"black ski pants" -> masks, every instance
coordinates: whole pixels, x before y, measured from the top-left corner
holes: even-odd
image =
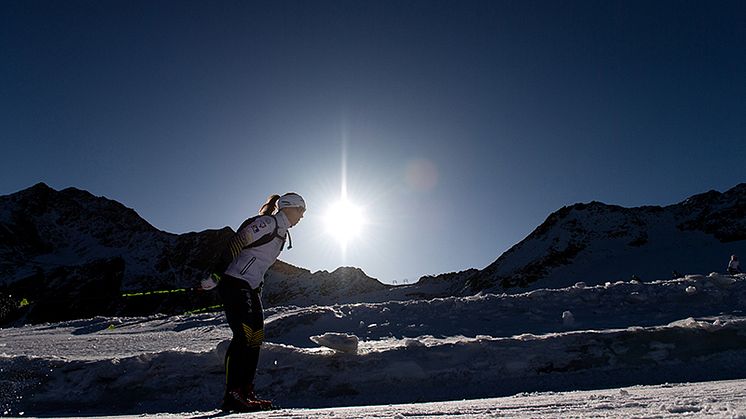
[[[260,348],[264,338],[264,322],[263,309],[261,301],[261,288],[253,291],[245,281],[224,274],[218,285],[218,291],[223,301],[227,321],[233,334],[225,359],[226,379],[226,391],[238,389],[245,390],[252,387],[258,363]]]

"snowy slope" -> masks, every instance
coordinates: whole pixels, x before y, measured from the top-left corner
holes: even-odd
[[[261,393],[286,408],[365,405],[486,398],[530,392],[612,388],[631,385],[746,378],[746,274],[734,277],[711,274],[650,283],[624,282],[507,294],[377,303],[362,303],[309,307],[276,307],[267,311],[267,341],[261,355],[257,386]],[[0,329],[0,392],[3,412],[10,414],[74,416],[179,412],[210,412],[219,404],[223,382],[223,356],[230,334],[220,313],[189,316],[129,318],[97,318],[68,322]],[[713,401],[711,405],[671,399],[655,408],[655,413],[695,412],[733,415],[743,408],[744,390],[736,385],[727,387],[740,407]],[[629,401],[634,389],[601,395],[606,406],[644,406],[644,400]],[[352,354],[317,345],[314,341],[333,346],[358,347]],[[562,399],[549,396],[556,418],[563,407]],[[518,399],[500,400],[506,407]],[[497,412],[482,405],[481,412]]]
[[[595,202],[565,207],[550,215],[545,222],[527,237],[469,280],[470,291],[502,292],[505,288],[518,286],[523,289],[566,287],[578,281],[595,284],[638,277],[645,281],[670,278],[673,272],[701,272],[724,271],[730,254],[746,254],[746,184],[741,184],[723,193],[713,191],[692,197],[678,204],[665,207],[624,208]]]

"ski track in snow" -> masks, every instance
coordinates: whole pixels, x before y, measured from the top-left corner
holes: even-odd
[[[561,417],[615,417],[622,416],[677,417],[681,415],[746,418],[744,381],[711,381],[746,379],[746,274],[734,277],[711,274],[650,283],[624,282],[588,287],[581,283],[566,289],[532,291],[528,293],[306,307],[278,307],[267,310],[267,341],[262,352],[256,383],[260,394],[289,409],[255,414],[251,417],[409,417],[456,416]],[[134,318],[100,318],[0,329],[0,414],[32,416],[150,415],[160,417],[210,416],[222,397],[223,357],[231,334],[221,313],[190,316]],[[696,384],[661,385],[661,383],[710,381]],[[463,399],[467,401],[420,403]]]

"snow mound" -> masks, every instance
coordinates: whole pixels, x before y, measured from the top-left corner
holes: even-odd
[[[351,354],[356,354],[358,350],[359,338],[354,335],[342,333],[327,332],[322,335],[311,336],[309,339],[320,346],[329,348],[339,352]]]

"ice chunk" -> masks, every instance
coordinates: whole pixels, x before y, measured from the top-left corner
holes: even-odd
[[[332,332],[328,332],[321,335],[311,336],[310,340],[319,345],[325,347],[330,348],[336,351],[346,353],[357,354],[359,339],[356,335]]]

